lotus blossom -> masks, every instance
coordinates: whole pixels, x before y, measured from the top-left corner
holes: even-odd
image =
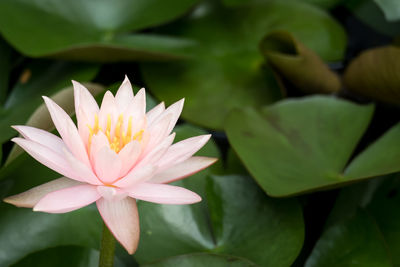
[[[193,174],[216,162],[215,158],[192,156],[209,141],[210,135],[196,136],[173,144],[175,133],[171,133],[183,108],[183,99],[166,108],[163,102],[146,113],[145,89],[142,89],[134,96],[130,82],[126,77],[115,96],[109,90],[105,93],[100,109],[88,90],[77,82],[73,81],[77,127],[65,111],[49,98],[43,97],[60,137],[40,129],[27,126],[12,126],[23,136],[12,139],[36,160],[62,175],[63,177],[33,188],[23,193],[6,198],[5,201],[20,207],[29,207],[36,211],[51,213],[63,213],[75,210],[95,202],[102,218],[109,229],[116,238],[131,255],[137,248],[139,237],[139,223],[136,199],[163,204],[189,204],[201,201],[200,196],[184,188],[167,184]]]

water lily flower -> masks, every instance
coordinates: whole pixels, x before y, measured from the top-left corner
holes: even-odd
[[[3,200],[19,207],[31,207],[35,211],[51,213],[63,213],[75,210],[95,202],[102,218],[109,229],[116,238],[131,255],[137,248],[139,237],[139,223],[136,199],[163,204],[189,204],[201,201],[200,196],[184,188],[166,184],[191,175],[207,167],[215,162],[215,158],[192,156],[209,141],[210,135],[196,136],[173,144],[175,133],[171,133],[183,108],[184,100],[180,100],[167,108],[161,103],[146,113],[145,89],[142,89],[134,96],[130,82],[126,76],[115,97],[108,90],[105,94],[100,108],[86,88],[77,82],[73,81],[77,127],[65,111],[49,98],[43,97],[60,137],[40,129],[27,126],[12,126],[23,136],[12,139],[36,160],[62,175],[63,177],[33,188],[23,193],[9,197]]]

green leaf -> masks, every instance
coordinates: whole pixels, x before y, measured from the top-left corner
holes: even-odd
[[[198,1],[196,0],[174,0],[170,1],[154,0],[143,1],[139,0],[95,1],[62,1],[52,0],[48,1],[12,0],[0,1],[0,30],[5,39],[22,53],[32,57],[54,57],[78,60],[101,61],[114,61],[143,59],[174,58],[183,56],[186,48],[192,46],[192,42],[169,37],[143,34],[131,34],[132,31],[137,31],[168,22],[183,14]]]
[[[295,199],[279,200],[268,198],[247,176],[214,176],[207,179],[206,194],[202,203],[188,206],[156,205],[141,202],[139,206],[141,217],[141,243],[135,257],[141,264],[168,257],[197,252],[209,252],[243,258],[262,266],[290,266],[299,253],[302,246],[304,234],[304,228],[301,209]],[[185,179],[185,188],[189,184],[196,184],[193,178]],[[192,188],[198,192],[203,190]],[[147,253],[151,248],[152,254]]]
[[[358,210],[352,218],[345,220],[328,228],[321,236],[304,266],[308,267],[327,266],[325,267],[354,266],[377,267],[393,266],[382,235],[373,218],[366,212],[362,210]]]
[[[400,2],[396,0],[374,0],[377,5],[381,8],[384,13],[385,17],[388,21],[396,21],[400,19]]]
[[[259,42],[266,33],[277,30],[287,30],[326,61],[342,59],[346,43],[346,37],[342,27],[326,13],[314,7],[297,2],[268,1],[268,2],[234,8],[229,8],[204,6],[193,13],[191,17],[162,31],[161,32],[195,40],[199,43],[191,60],[159,64],[145,63],[141,65],[144,78],[149,88],[157,98],[164,100],[168,104],[185,97],[186,101],[182,117],[191,122],[208,128],[222,129],[225,118],[229,111],[236,107],[249,106],[261,106],[276,101],[281,95],[271,70],[263,68],[263,59],[257,48]]]
[[[364,151],[355,158],[346,169],[344,173],[346,177],[356,178],[357,177],[372,177],[392,173],[399,171],[399,163],[398,159],[400,158],[400,123],[399,123],[386,132],[384,135],[372,144]]]
[[[400,22],[391,22],[386,19],[383,12],[380,9],[377,4],[377,0],[371,1],[373,0],[348,0],[343,2],[357,18],[370,27],[383,34],[390,36],[398,36],[400,33]]]
[[[181,255],[174,257],[169,258],[162,260],[149,264],[141,265],[144,267],[182,267],[186,266],[195,267],[211,266],[220,267],[218,266],[225,267],[227,266],[232,267],[253,267],[258,266],[253,263],[247,260],[241,258],[230,256],[222,255],[207,253],[197,253],[193,254]]]
[[[1,213],[0,222],[2,229],[0,232],[0,248],[2,252],[0,255],[0,266],[9,266],[33,252],[51,247],[63,245],[79,245],[93,248],[97,248],[100,241],[102,223],[96,207],[92,205],[82,209],[68,213],[62,214],[51,214],[35,212],[29,209],[23,209],[14,207],[8,204],[2,203],[0,206]]]
[[[329,69],[327,65],[312,51],[306,47],[289,33],[284,31],[278,31],[270,33],[263,38],[260,44],[260,49],[267,61],[276,72],[287,80],[297,88],[306,93],[333,93],[339,91],[341,87],[341,84],[338,75]]]
[[[323,234],[321,240],[317,244],[308,261],[311,264],[305,266],[332,266],[323,263],[331,262],[348,251],[348,264],[344,263],[338,266],[348,266],[354,257],[361,266],[399,266],[400,262],[400,257],[398,253],[400,246],[400,235],[398,230],[400,226],[400,214],[398,207],[400,204],[400,186],[399,173],[364,182],[342,189],[339,195],[333,210],[330,215],[328,220],[326,229]],[[366,224],[373,226],[370,230],[365,229]],[[362,244],[355,246],[358,239]],[[332,233],[336,230],[336,234]],[[375,234],[376,238],[372,238]],[[382,243],[385,251],[382,248]]]
[[[60,246],[43,250],[30,254],[17,263],[11,266],[14,267],[30,267],[34,266],[47,267],[55,267],[53,266],[62,267],[97,267],[99,260],[99,252],[96,250],[84,247],[76,246]],[[122,267],[126,266],[122,261],[115,257],[114,264],[115,267]]]
[[[71,85],[71,80],[76,80],[82,82],[90,81],[98,72],[99,66],[90,64],[81,64],[60,62],[42,61],[35,61],[29,65],[24,72],[29,74],[23,75],[10,94],[4,106],[0,120],[0,126],[2,130],[0,134],[0,143],[4,142],[15,135],[15,131],[10,127],[11,125],[24,124],[39,105],[43,104],[42,95],[51,95],[66,87]]]
[[[12,265],[12,267],[29,267],[33,266],[50,267],[56,266],[61,267],[94,267],[98,266],[98,261],[99,253],[94,250],[82,247],[74,246],[64,246],[60,247],[52,248],[41,251],[36,252],[27,256],[16,264]]]
[[[324,8],[332,8],[337,5],[341,3],[344,0],[298,0],[307,3],[308,3]],[[270,0],[223,0],[223,3],[228,6],[232,6],[257,3],[262,2],[266,2]]]
[[[269,195],[276,196],[284,196],[302,193],[323,188],[341,185],[360,178],[348,177],[342,174],[346,165],[358,141],[367,127],[373,113],[373,106],[362,106],[330,97],[315,96],[293,100],[286,100],[265,108],[260,112],[250,109],[234,110],[227,120],[226,129],[229,141],[243,162],[254,178]]]
[[[1,38],[0,39],[0,58],[1,56],[0,65],[0,104],[3,104],[7,94],[9,85],[9,76],[11,69],[12,52],[12,48]]]
[[[398,252],[400,249],[400,212],[398,208],[400,204],[400,184],[399,175],[385,181],[376,192],[368,206],[368,208],[375,219],[385,240],[385,242],[391,254],[394,266],[400,266],[400,256]]]
[[[369,98],[375,100],[396,104],[400,104],[400,78],[398,74],[400,71],[400,48],[392,45],[370,49],[365,51],[352,61],[346,70],[343,78],[344,84],[348,90],[355,93]]]

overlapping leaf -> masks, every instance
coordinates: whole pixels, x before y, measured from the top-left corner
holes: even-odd
[[[397,208],[400,202],[400,186],[398,173],[384,177],[380,177],[380,180],[374,180],[360,184],[356,186],[346,188],[342,190],[331,214],[324,232],[307,261],[306,267],[317,266],[341,266],[350,265],[355,262],[363,266],[398,266],[400,263],[400,258],[398,253],[400,236],[398,230],[400,226],[400,213]]]
[[[368,125],[373,111],[373,105],[362,106],[334,98],[316,96],[297,100],[287,100],[265,108],[260,112],[250,109],[237,110],[231,113],[227,121],[226,131],[230,142],[247,168],[256,180],[268,194],[275,196],[287,196],[325,188],[334,187],[362,179],[399,171],[400,167],[397,160],[400,150],[400,124],[396,125],[360,154],[352,161],[348,163],[353,151]]]
[[[155,263],[147,264],[143,265],[143,267],[167,267],[186,266],[197,267],[210,266],[221,267],[225,266],[236,267],[253,267],[257,266],[257,265],[245,259],[240,258],[231,256],[222,255],[207,253],[197,253],[195,254],[190,254],[177,256],[154,262]]]
[[[186,96],[185,108],[182,117],[192,122],[212,129],[222,129],[224,120],[228,112],[234,107],[247,106],[259,106],[273,102],[280,97],[280,92],[270,69],[263,68],[263,59],[258,50],[258,45],[263,36],[269,32],[276,30],[284,30],[288,31],[325,60],[340,60],[344,52],[346,40],[343,28],[326,13],[314,7],[297,2],[289,1],[268,1],[268,2],[242,6],[235,8],[226,8],[214,5],[204,6],[194,11],[191,17],[162,31],[162,32],[196,40],[199,44],[192,60],[158,64],[146,63],[142,65],[143,74],[148,87],[158,98],[170,103]]]
[[[94,1],[56,1],[5,0],[0,2],[0,32],[14,47],[22,53],[32,57],[54,57],[78,60],[101,61],[122,61],[140,59],[161,59],[181,57],[185,55],[185,49],[193,45],[191,41],[176,39],[171,37],[146,34],[131,34],[130,31],[137,31],[167,22],[183,14],[198,1],[196,0],[175,0],[171,1],[153,0],[144,1],[140,0]]]
[[[188,206],[178,206],[156,205],[141,202],[139,206],[141,217],[142,237],[140,245],[135,257],[141,263],[149,262],[172,256],[197,252],[210,252],[225,255],[230,255],[246,259],[258,265],[265,266],[290,266],[298,254],[302,246],[304,231],[301,211],[296,200],[274,200],[267,197],[247,176],[215,176],[207,180],[205,203]],[[190,178],[184,181],[185,188],[194,183],[198,183]],[[152,250],[151,254],[146,252]]]

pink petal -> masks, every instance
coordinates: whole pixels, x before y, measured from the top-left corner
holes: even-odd
[[[80,180],[93,185],[97,185],[102,184],[93,172],[92,170],[93,169],[88,167],[84,164],[75,158],[69,151],[65,149],[63,152],[64,156],[68,163],[68,167],[78,176]]]
[[[33,211],[39,211],[51,213],[64,213],[75,210],[88,205],[94,202],[100,198],[100,195],[97,191],[96,186],[88,185],[79,185],[77,186],[69,187],[52,192],[44,196],[34,207]]]
[[[136,202],[135,200],[129,197],[127,197],[122,200],[118,201],[108,201],[102,198],[97,201],[97,205],[99,212],[105,223],[114,236],[128,252],[129,254],[133,254],[136,250],[138,245],[140,232],[139,225],[139,217]]]
[[[13,138],[12,141],[16,143],[26,151],[30,155],[42,164],[59,173],[62,175],[75,180],[83,181],[78,174],[75,173],[72,169],[67,166],[69,166],[68,162],[63,155],[61,155],[57,152],[56,152],[51,149],[33,141],[21,138]]]
[[[120,159],[116,153],[112,150],[109,147],[105,146],[98,151],[94,156],[93,154],[94,160],[94,168],[97,175],[102,182],[106,184],[110,184],[119,178],[119,174],[122,167],[122,163]]]
[[[119,88],[115,96],[116,105],[117,105],[120,112],[121,114],[128,106],[133,100],[134,97],[131,84],[127,76],[125,76],[125,78],[123,82]]]
[[[101,107],[99,113],[99,120],[100,128],[104,131],[105,131],[107,124],[108,117],[110,117],[111,121],[111,132],[113,133],[116,122],[117,122],[119,113],[116,105],[114,97],[110,91],[107,91],[104,96],[102,102]]]
[[[77,110],[76,117],[77,115],[77,118],[78,132],[83,142],[85,147],[89,146],[88,145],[89,133],[89,129],[88,125],[92,127],[94,123],[94,118],[90,121],[87,115],[87,113],[86,115],[81,107]]]
[[[128,188],[147,180],[151,178],[151,176],[155,173],[157,169],[155,166],[151,165],[147,165],[139,168],[136,167],[128,173],[128,175],[117,181],[112,185],[122,188]]]
[[[208,167],[214,163],[218,160],[217,158],[199,157],[192,157],[184,161],[165,170],[154,175],[148,182],[151,183],[170,183],[174,181],[179,180],[192,175]]]
[[[149,111],[148,111],[146,115],[148,124],[149,126],[152,125],[155,120],[163,113],[165,109],[165,105],[164,102],[162,102],[155,107]]]
[[[25,139],[33,141],[42,145],[60,154],[62,153],[62,151],[65,147],[65,145],[61,138],[51,133],[44,130],[28,126],[11,126],[20,133]]]
[[[126,191],[119,188],[114,187],[110,186],[98,186],[97,189],[98,193],[102,196],[101,197],[108,201],[122,200],[124,198],[128,196],[128,194]]]
[[[64,142],[69,149],[74,155],[78,159],[84,163],[88,166],[90,166],[88,157],[84,143],[83,143],[75,125],[71,119],[65,111],[54,102],[50,99],[46,97],[43,97],[50,113],[52,119],[58,131]]]
[[[146,122],[145,114],[146,104],[145,94],[145,90],[142,88],[135,96],[133,100],[129,105],[126,110],[125,109],[123,113],[124,121],[124,130],[126,130],[129,123],[129,120],[131,116],[132,118],[133,125],[132,129],[133,134],[134,133],[142,129]]]
[[[124,146],[118,154],[118,156],[120,159],[122,163],[122,167],[119,176],[122,177],[126,175],[128,171],[130,171],[136,162],[140,155],[142,151],[141,144],[137,141],[131,141],[131,142]]]
[[[65,188],[72,187],[72,186],[81,185],[82,183],[72,180],[68,178],[64,177],[57,179],[41,185],[35,187],[29,190],[19,194],[7,197],[3,201],[16,206],[21,207],[31,208],[35,206],[39,201],[42,198],[49,193]]]
[[[104,147],[109,147],[109,141],[105,134],[103,132],[99,131],[97,134],[92,136],[91,144],[90,149],[90,159],[93,164],[94,160],[94,155],[96,155],[100,149],[101,149]]]
[[[168,115],[163,117],[163,119],[156,124],[154,124],[148,128],[149,139],[144,152],[145,155],[150,151],[169,135],[170,131],[169,130],[169,126],[172,119],[172,114],[168,114]]]
[[[81,84],[75,81],[72,81],[74,89],[75,110],[77,115],[77,120],[79,121],[80,119],[78,110],[81,109],[86,116],[87,116],[94,119],[94,115],[98,113],[99,112],[99,108],[96,101],[95,100],[89,91]]]
[[[168,129],[168,133],[170,133],[173,129],[178,120],[183,108],[184,103],[184,99],[181,99],[170,106],[159,116],[157,118],[151,125],[156,124],[158,123],[166,117],[164,116],[169,116],[170,113],[172,116]]]
[[[158,163],[160,170],[163,170],[169,167],[169,166],[177,164],[189,158],[206,144],[209,139],[210,139],[211,135],[202,135],[186,139],[177,143],[173,144],[163,156]]]
[[[141,158],[136,167],[140,167],[143,166],[150,164],[154,164],[158,162],[166,153],[170,147],[175,137],[175,133],[173,133],[165,139],[142,158]]]
[[[140,183],[134,187],[129,190],[129,196],[142,200],[162,204],[190,204],[202,201],[201,200],[201,197],[195,193],[191,191],[181,187],[169,185],[161,184],[144,183]]]

